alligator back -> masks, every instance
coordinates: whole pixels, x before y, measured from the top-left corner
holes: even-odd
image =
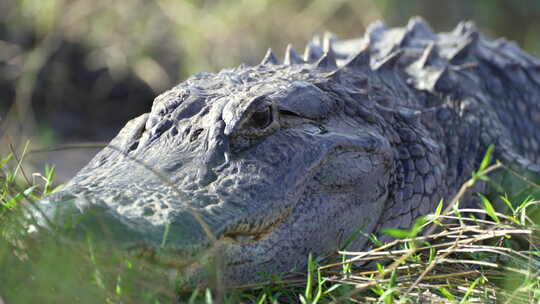
[[[401,73],[401,79],[418,90],[440,95],[459,103],[456,107],[462,108],[461,115],[472,115],[486,132],[484,142],[492,142],[510,149],[535,163],[540,163],[540,60],[524,52],[514,43],[501,38],[493,41],[485,39],[472,22],[462,22],[452,32],[435,34],[421,18],[412,18],[405,28],[389,28],[380,22],[372,23],[362,39],[339,41],[334,38],[333,47],[339,64],[345,64],[348,59],[359,50],[368,49],[370,54],[370,64],[374,70],[389,65],[394,73]],[[403,97],[401,105],[420,110],[425,110],[436,107],[449,100],[438,100],[434,104],[433,99],[411,98]],[[322,47],[322,40],[316,36],[311,43],[312,47]]]

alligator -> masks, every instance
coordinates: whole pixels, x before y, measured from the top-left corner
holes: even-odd
[[[198,73],[156,98],[150,112],[130,120],[114,139],[60,191],[44,199],[39,205],[49,226],[72,223],[72,231],[93,232],[113,246],[153,252],[155,263],[169,265],[208,251],[207,257],[219,257],[223,268],[219,275],[228,286],[264,280],[268,275],[305,269],[308,253],[323,256],[345,246],[351,250],[364,249],[371,245],[364,235],[378,231],[383,227],[408,227],[420,216],[433,212],[441,199],[447,203],[478,166],[488,146],[493,144],[495,157],[520,172],[540,174],[540,61],[504,39],[489,40],[470,22],[463,22],[450,32],[436,33],[420,17],[415,17],[403,28],[389,28],[381,22],[371,23],[362,39],[339,40],[330,34],[313,38],[302,57],[289,44],[282,63],[270,49],[258,65],[244,65],[214,73]],[[190,264],[190,273],[201,283],[208,277],[201,263]],[[475,204],[472,194],[463,204]]]

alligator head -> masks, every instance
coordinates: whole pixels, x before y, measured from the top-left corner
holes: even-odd
[[[244,66],[215,73],[198,73],[155,99],[151,112],[131,120],[110,144],[105,148],[59,192],[45,199],[41,205],[53,223],[64,223],[76,216],[81,217],[75,226],[96,231],[116,246],[151,248],[166,254],[167,258],[180,260],[198,251],[216,246],[224,264],[223,276],[228,285],[261,280],[264,273],[280,273],[305,266],[308,253],[327,254],[345,244],[359,229],[367,233],[373,231],[388,204],[396,178],[396,153],[393,147],[400,139],[392,130],[384,116],[389,114],[380,101],[399,98],[383,87],[371,84],[375,73],[369,64],[369,51],[365,50],[337,65],[331,46],[320,49],[309,48],[304,60],[289,48],[284,63],[280,64],[270,52],[258,66]],[[359,237],[350,242],[350,249],[365,247],[366,237]],[[194,265],[196,274],[203,273]]]

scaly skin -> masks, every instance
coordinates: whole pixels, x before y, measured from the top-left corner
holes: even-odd
[[[363,39],[349,41],[313,40],[302,59],[290,47],[281,65],[270,51],[261,64],[196,75],[156,98],[151,111],[130,121],[112,142],[102,151],[60,192],[43,201],[42,205],[54,223],[64,223],[74,215],[85,215],[74,229],[94,231],[116,246],[143,247],[158,251],[163,261],[182,260],[188,255],[216,244],[224,262],[223,277],[228,286],[264,279],[263,273],[279,273],[304,267],[309,252],[321,255],[337,250],[357,229],[369,234],[381,227],[408,227],[414,219],[433,210],[441,198],[448,201],[477,166],[489,144],[494,144],[497,158],[524,171],[538,173],[540,131],[540,62],[504,40],[490,41],[482,37],[470,23],[462,23],[451,33],[434,34],[421,19],[415,18],[404,28],[389,29],[381,23],[372,24]],[[192,266],[193,280],[205,281],[204,267]],[[358,250],[366,247],[366,239],[358,236],[347,249]]]

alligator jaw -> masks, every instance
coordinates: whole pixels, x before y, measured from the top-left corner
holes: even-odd
[[[266,219],[259,223],[251,223],[248,221],[241,221],[238,223],[233,225],[225,230],[219,238],[222,242],[229,243],[236,245],[251,245],[260,241],[272,233],[274,229],[287,220],[293,208],[285,208],[276,216]]]

